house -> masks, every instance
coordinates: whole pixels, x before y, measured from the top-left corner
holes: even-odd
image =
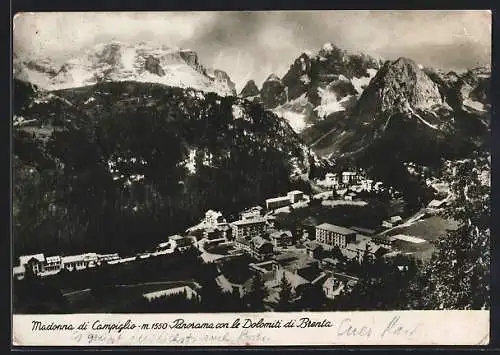
[[[84,253],[79,255],[62,256],[62,260],[63,268],[69,271],[77,271],[85,269],[88,267],[87,260]]]
[[[239,237],[235,239],[234,247],[239,250],[242,250],[259,260],[263,260],[272,256],[274,252],[274,248],[273,244],[269,241],[265,239],[260,236],[256,236],[252,238]]]
[[[174,250],[181,252],[188,250],[194,247],[195,245],[195,239],[192,237],[182,237],[180,238],[176,238],[175,241],[175,245]]]
[[[304,196],[304,194],[303,192],[298,190],[296,190],[288,192],[287,196],[292,204],[295,203],[296,203],[302,200]]]
[[[285,253],[277,256],[274,259],[275,265],[274,280],[270,280],[268,283],[270,287],[278,286],[280,283],[284,275],[289,282],[294,290],[301,285],[310,283],[323,274],[323,272],[319,267],[318,261],[306,254]]]
[[[319,251],[323,250],[323,246],[319,243],[315,241],[306,241],[304,244],[307,250],[308,255],[311,257],[315,257],[315,256],[318,250]]]
[[[293,236],[291,232],[291,231],[286,230],[288,231],[276,231],[272,233],[271,233],[270,237],[273,244],[275,248],[281,248],[285,247],[290,246],[293,244]]]
[[[111,262],[109,261],[119,260],[120,258],[118,254],[119,253],[114,253],[110,254],[99,254],[97,255],[98,261],[99,264],[104,263]]]
[[[153,253],[153,256],[155,256],[173,253],[175,248],[174,246],[175,244],[176,243],[168,241],[170,242],[163,242],[159,244],[158,244]]]
[[[240,213],[240,219],[243,220],[249,219],[258,218],[262,217],[262,212],[263,208],[260,206],[256,206],[251,208],[250,208]]]
[[[340,260],[332,258],[325,258],[321,260],[321,264],[323,268],[329,269],[333,269],[336,267],[340,264]]]
[[[361,186],[363,190],[368,191],[372,191],[373,185],[373,180],[369,179],[363,179],[361,182]]]
[[[278,263],[274,260],[269,260],[257,263],[253,263],[249,264],[249,269],[254,272],[260,275],[265,284],[270,282],[273,283],[276,278],[276,275],[279,267]]]
[[[25,270],[29,269],[34,275],[37,275],[44,271],[45,257],[43,253],[38,253],[40,254],[36,254],[24,256],[20,256],[19,259],[19,266],[24,266]]]
[[[358,179],[357,177],[357,173],[355,172],[345,171],[347,172],[342,172],[342,183],[345,184],[350,184],[354,182]]]
[[[393,226],[393,225],[390,221],[384,220],[381,225],[383,226],[381,227],[388,228],[392,228]]]
[[[231,223],[232,233],[234,239],[244,237],[251,237],[259,235],[265,231],[266,227],[266,220],[263,218],[256,218],[252,219],[240,220]]]
[[[45,262],[43,274],[55,274],[59,272],[62,268],[62,258],[59,256],[49,256],[51,257],[46,257]]]
[[[333,185],[334,186],[339,184],[339,178],[337,174],[331,173],[326,173],[325,177],[325,181],[329,184]]]
[[[359,280],[357,277],[351,276],[346,274],[333,272],[335,273],[329,274],[328,273],[328,277],[324,281],[322,285],[323,290],[327,298],[332,299],[338,296],[342,293],[350,289],[357,284]]]
[[[221,224],[226,223],[226,221],[221,212],[212,210],[208,210],[205,214],[205,216],[203,222],[207,225],[215,226]]]
[[[176,295],[180,294],[185,293],[186,299],[198,298],[199,296],[197,291],[191,287],[187,285],[184,286],[176,287],[168,289],[157,291],[146,293],[142,296],[149,301],[153,300],[157,298]]]
[[[265,217],[267,225],[271,228],[274,228],[276,225],[276,216],[270,215]]]
[[[304,232],[308,232],[306,233],[311,236],[315,236],[316,227],[321,223],[314,217],[311,216],[301,221],[300,225]]]
[[[393,247],[396,241],[396,240],[394,237],[385,235],[375,235],[377,236],[372,236],[372,242],[373,242],[382,246],[385,248],[390,249]]]
[[[229,260],[218,265],[218,274],[215,280],[220,287],[227,292],[238,293],[241,297],[248,293],[252,289],[253,279],[255,272],[246,264],[240,259]]]
[[[372,243],[370,238],[363,236],[358,235],[358,237],[356,241],[348,244],[345,248],[341,250],[342,254],[349,260],[355,260],[360,263],[364,260],[366,254],[373,259],[380,257],[387,253],[387,250],[380,245],[375,243]]]
[[[350,243],[356,239],[356,232],[350,229],[343,227],[327,223],[323,223],[316,227],[316,240],[321,243],[322,243],[329,247],[329,249],[333,249],[334,246],[338,246],[343,249],[348,243]]]
[[[13,275],[15,279],[20,280],[24,279],[25,275],[25,266],[21,265],[17,266],[14,266],[13,269]]]
[[[258,259],[261,260],[268,258],[272,256],[274,251],[274,248],[273,244],[269,241],[265,239],[260,236],[256,236],[251,239],[251,254]]]
[[[390,216],[389,222],[393,224],[391,225],[397,225],[401,223],[402,223],[403,220],[401,216],[392,216],[391,218]]]
[[[278,197],[266,199],[266,206],[267,210],[272,210],[287,206],[291,204],[290,198],[287,196],[280,196],[282,197]]]
[[[447,202],[447,200],[446,199],[440,200],[435,200],[437,199],[433,200],[428,204],[429,209],[430,208],[439,208]]]
[[[352,201],[356,198],[356,194],[353,192],[351,192],[345,195],[344,196],[344,200],[348,201]]]
[[[325,280],[322,285],[322,288],[326,297],[332,300],[336,297],[341,294],[345,287],[345,283],[338,279],[333,276],[328,276]]]

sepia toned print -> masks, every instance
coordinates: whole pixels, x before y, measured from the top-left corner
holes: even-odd
[[[165,324],[182,327],[182,313],[195,322],[197,313],[211,314],[232,325],[241,314],[254,313],[246,324],[275,324],[282,329],[296,312],[310,312],[312,319],[293,321],[312,328],[328,328],[348,324],[320,316],[328,312],[490,310],[490,230],[491,16],[489,11],[277,11],[273,12],[21,13],[13,20],[13,234],[12,265],[14,314],[34,316],[92,314],[177,314]],[[362,327],[399,334],[411,317],[389,318]],[[18,322],[32,331],[75,331],[40,320],[18,317]],[[265,320],[278,312],[290,313],[281,320]],[[122,318],[126,334],[135,320]],[[488,333],[485,322],[475,342]],[[332,340],[313,341],[317,344],[333,344]]]

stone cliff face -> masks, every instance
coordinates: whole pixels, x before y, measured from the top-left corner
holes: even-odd
[[[283,84],[278,76],[272,73],[264,82],[260,93],[263,105],[269,109],[277,108],[276,107],[283,104],[287,101],[287,95],[286,88]]]
[[[406,58],[400,58],[394,61],[387,61],[379,71],[370,84],[364,91],[359,100],[354,114],[362,121],[369,120],[382,113],[390,111],[394,112],[398,111],[402,112],[406,112],[409,107],[413,109],[431,109],[436,105],[441,105],[443,101],[437,84],[433,82],[425,72],[419,68],[415,62]]]
[[[126,44],[118,42],[110,42],[96,45],[69,59],[62,63],[58,63],[48,58],[21,58],[15,55],[14,62],[14,75],[17,79],[31,82],[47,90],[54,90],[85,86],[105,81],[132,81],[157,83],[185,88],[190,88],[232,96],[236,95],[234,84],[226,73],[220,70],[213,70],[205,67],[200,63],[197,53],[191,50],[175,49],[162,46],[151,45],[143,42],[136,44]]]
[[[240,93],[240,97],[244,98],[257,96],[260,92],[254,80],[249,80],[245,85],[241,91]]]
[[[149,72],[153,74],[155,74],[159,76],[164,76],[165,72],[161,66],[159,60],[151,55],[149,56],[148,56],[145,62],[145,69]]]

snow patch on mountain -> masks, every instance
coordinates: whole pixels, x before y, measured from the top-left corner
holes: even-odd
[[[222,96],[235,95],[234,85],[225,72],[205,68],[198,61],[197,54],[192,51],[163,47],[159,48],[142,43],[135,45],[127,45],[114,42],[105,44],[99,44],[75,57],[68,60],[62,64],[48,59],[16,60],[14,74],[18,79],[30,82],[46,90],[58,90],[85,86],[95,84],[101,81],[132,81],[156,83],[185,88],[191,88],[207,92],[214,92]]]
[[[372,68],[368,69],[367,70],[367,71],[369,75],[368,77],[360,77],[362,78],[352,77],[351,82],[355,89],[360,95],[368,85],[372,79],[376,75],[377,71],[376,69],[370,69]]]
[[[272,110],[275,114],[287,120],[290,125],[295,132],[300,132],[306,128],[311,125],[306,123],[306,119],[312,110],[312,106],[309,102],[305,94],[304,94],[296,99],[279,106]]]

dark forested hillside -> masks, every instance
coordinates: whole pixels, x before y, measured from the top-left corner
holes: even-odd
[[[18,82],[14,128],[14,250],[16,254],[39,251],[50,252],[67,252],[87,250],[129,252],[150,247],[170,233],[181,232],[189,225],[197,221],[207,209],[212,208],[231,213],[251,204],[262,202],[264,198],[297,186],[300,175],[307,174],[309,161],[308,150],[285,121],[266,111],[260,105],[230,97],[222,97],[193,90],[167,87],[159,84],[129,82],[107,83],[49,93],[40,92],[28,85]]]

